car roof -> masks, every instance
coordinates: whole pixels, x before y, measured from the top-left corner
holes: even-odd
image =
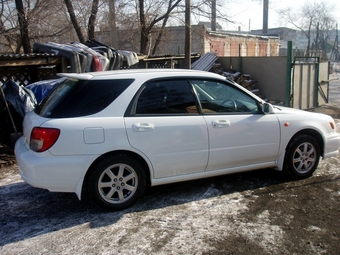
[[[182,77],[186,76],[195,77],[207,77],[213,78],[226,79],[226,78],[218,74],[210,72],[204,71],[195,70],[187,69],[169,69],[163,68],[161,69],[137,69],[119,70],[103,71],[99,72],[77,73],[58,73],[58,76],[84,80],[96,80],[116,78],[132,78],[130,77],[136,78],[139,76],[148,76],[148,78],[167,77]]]

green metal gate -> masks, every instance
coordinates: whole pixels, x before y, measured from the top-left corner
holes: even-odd
[[[295,57],[293,64],[292,81],[291,96],[292,108],[305,109],[314,108],[324,104],[328,103],[329,95],[329,62],[320,62],[318,57],[311,58],[301,57]]]

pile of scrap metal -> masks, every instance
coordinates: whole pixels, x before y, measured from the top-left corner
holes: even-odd
[[[264,100],[272,104],[285,106],[285,102],[280,100],[267,99],[262,95],[258,85],[258,81],[257,81],[249,74],[242,73],[238,71],[230,69],[228,70],[224,69],[220,62],[219,64],[216,59],[218,59],[217,54],[213,52],[210,52],[203,55],[197,60],[192,64],[192,69],[197,70],[208,71],[217,73],[224,76],[233,81],[237,83],[253,93]]]
[[[13,145],[17,138],[21,136],[22,126],[22,122],[23,118],[27,112],[33,110],[36,104],[36,100],[33,92],[26,88],[18,85],[18,84],[11,80],[7,80],[4,84],[0,84],[0,116],[1,120],[0,127],[0,143],[11,144]],[[11,141],[9,139],[10,137]]]
[[[33,46],[33,53],[51,53],[64,58],[68,61],[70,68],[70,72],[79,73],[98,71],[115,70],[119,70],[125,61],[130,66],[139,62],[138,58],[136,53],[128,51],[118,50],[94,40],[91,40],[84,43],[76,42],[68,44],[60,44],[52,42],[42,43],[35,43]]]
[[[233,70],[224,70],[220,63],[216,63],[216,62],[218,58],[217,54],[213,52],[208,52],[199,58],[199,59],[192,63],[192,65],[191,69],[195,70],[210,71],[220,74],[237,83],[241,85],[255,94],[260,97],[261,97],[260,92],[256,85],[257,85],[257,81],[253,79],[251,75],[247,74],[243,74],[240,72]]]
[[[245,74],[238,71],[229,69],[230,70],[224,70],[219,63],[215,63],[212,68],[211,71],[220,74],[237,83],[253,93],[262,98],[264,97],[260,94],[260,90],[257,85],[259,81],[254,80],[252,76],[249,74]]]
[[[16,139],[22,135],[22,121],[27,112],[32,111],[54,88],[58,86],[66,80],[64,76],[63,78],[48,80],[44,80],[30,84],[26,86],[20,85],[12,80],[7,80],[2,84],[0,82],[0,116],[1,120],[0,127],[0,145],[3,144],[14,145]]]

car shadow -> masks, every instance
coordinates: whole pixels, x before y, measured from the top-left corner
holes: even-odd
[[[271,169],[263,169],[255,171],[228,175],[159,186],[148,188],[138,202],[128,209],[116,212],[110,212],[102,210],[86,199],[81,201],[74,194],[66,193],[55,193],[40,189],[34,188],[23,182],[14,183],[4,186],[0,186],[0,207],[1,211],[0,220],[0,246],[16,242],[52,232],[66,229],[83,224],[87,224],[89,228],[97,228],[114,224],[126,214],[149,211],[169,207],[240,192],[256,190],[257,189],[280,184],[290,181],[282,173],[274,171]]]
[[[293,181],[282,173],[271,169],[263,169],[259,170],[219,176],[196,180],[158,186],[152,187],[146,190],[144,196],[137,202],[137,206],[133,206],[135,213],[142,209],[142,211],[158,209],[166,206],[170,206],[182,204],[225,195],[264,188],[270,186],[271,186]]]

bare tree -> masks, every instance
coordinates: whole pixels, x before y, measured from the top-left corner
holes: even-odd
[[[21,45],[20,35],[17,31],[16,26],[11,25],[17,20],[17,15],[14,19],[14,16],[10,10],[8,3],[9,2],[2,1],[1,3],[0,18],[0,46],[3,52],[8,52],[6,51],[12,52],[10,53],[16,52],[16,47],[20,49]],[[15,7],[11,8],[15,10]]]
[[[22,52],[22,48],[25,53],[31,52],[31,46],[33,42],[43,40],[55,39],[59,38],[70,30],[62,9],[61,1],[57,0],[24,0],[26,1],[18,0],[14,1],[1,1],[0,22],[0,43],[1,51],[4,52],[18,53]]]
[[[166,25],[169,18],[169,16],[168,16],[163,19],[162,25],[159,31],[156,39],[155,42],[154,47],[153,45],[152,55],[155,55],[157,51],[161,41],[163,34],[165,30]]]
[[[168,0],[168,4],[165,12],[161,12],[163,5],[164,7],[164,2],[157,2],[158,5],[151,9],[151,8],[146,9],[145,4],[146,0],[138,0],[139,8],[139,13],[140,35],[140,53],[144,54],[148,54],[149,35],[156,24],[160,22],[165,20],[165,24],[171,13],[178,5],[182,0]],[[159,30],[161,34],[165,26],[163,21],[163,29]]]
[[[206,18],[212,21],[212,26],[216,25],[214,23],[218,22],[218,20],[225,22],[231,23],[235,23],[232,19],[227,13],[221,11],[225,8],[221,8],[229,3],[227,2],[229,1],[215,0],[193,0],[195,1],[191,1],[191,13],[193,17],[197,19]],[[214,30],[214,27],[212,27],[212,30]]]
[[[303,33],[306,37],[308,41],[307,50],[307,54],[308,56],[311,49],[324,50],[326,49],[327,40],[329,39],[329,31],[336,28],[336,23],[335,19],[333,15],[334,10],[334,6],[326,2],[323,1],[319,3],[314,2],[314,3],[305,2],[301,9],[295,12],[290,8],[280,10],[279,13],[282,19],[284,19],[287,23],[292,25]]]
[[[86,41],[81,28],[79,24],[73,7],[72,2],[71,0],[64,0],[64,2],[67,8],[68,12],[70,16],[71,21],[76,32],[80,42],[84,42]]]
[[[92,5],[92,7],[89,19],[88,26],[88,34],[89,40],[91,40],[95,39],[95,29],[96,21],[98,10],[99,0],[93,0]]]
[[[177,25],[185,25],[184,16],[185,5],[183,0],[137,0],[133,1],[129,0],[94,0],[90,1],[86,0],[17,0],[13,1],[1,1],[0,20],[0,47],[9,51],[18,52],[23,48],[25,52],[30,52],[32,43],[41,40],[51,40],[57,42],[61,42],[77,40],[83,42],[89,39],[94,39],[98,30],[109,30],[112,25],[109,10],[111,10],[111,17],[116,16],[116,24],[115,33],[110,33],[116,35],[117,30],[131,31],[119,37],[120,45],[116,44],[115,47],[123,47],[128,44],[141,53],[146,54],[152,50],[152,54],[156,54],[159,46],[163,40],[165,28],[170,24]],[[211,1],[222,1],[220,0],[192,0],[192,14],[211,17]],[[225,14],[218,14],[217,19],[222,18]],[[112,8],[112,3],[116,4],[116,8]],[[136,38],[139,29],[139,34]]]
[[[165,36],[166,27],[170,25],[178,25],[183,26],[185,23],[185,0],[137,0],[133,1],[125,0],[115,0],[116,6],[115,11],[116,25],[119,36],[119,42],[117,43],[117,47],[124,47],[128,46],[129,50],[133,48],[143,54],[157,54],[160,46],[163,40],[166,40]],[[221,4],[225,3],[220,0],[192,0],[191,5],[192,15],[211,18],[212,16],[212,4],[216,3],[216,19],[220,19],[224,21],[230,21],[227,14],[219,12]],[[107,22],[106,25],[103,21],[100,27],[112,34],[112,29]],[[136,29],[139,28],[139,38],[136,38]],[[110,21],[108,12],[106,15],[106,22]],[[113,42],[112,38],[109,42]],[[112,9],[112,7],[107,9]]]
[[[30,53],[31,51],[30,41],[29,37],[28,24],[28,19],[24,10],[24,8],[22,0],[15,0],[16,7],[18,15],[18,20],[20,32],[21,44],[23,47],[25,53]]]
[[[115,1],[113,0],[101,0],[103,1],[95,0],[90,1],[86,0],[64,0],[64,3],[67,8],[69,15],[70,20],[77,34],[78,38],[80,42],[84,42],[88,39],[91,40],[95,39],[95,33],[98,29],[102,27],[106,27],[110,24],[110,20],[109,15],[110,5],[109,1]],[[106,20],[104,23],[104,14],[106,16]],[[86,36],[85,31],[88,31]]]

